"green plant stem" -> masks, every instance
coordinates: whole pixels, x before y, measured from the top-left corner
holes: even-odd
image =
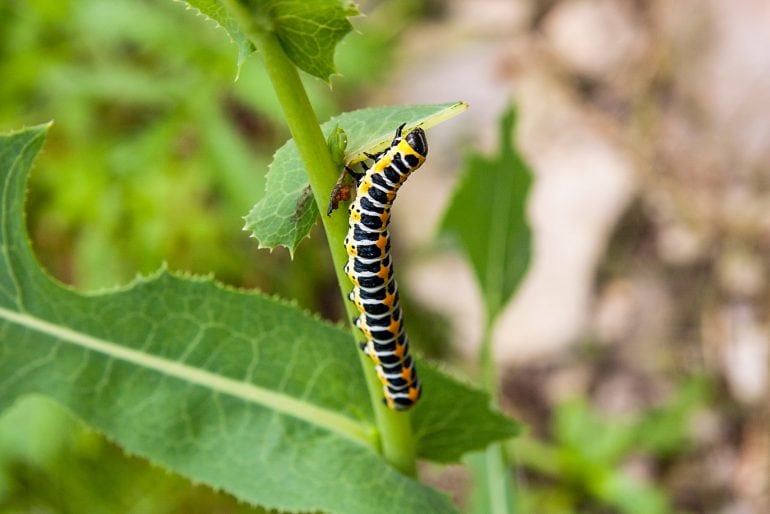
[[[513,514],[515,510],[514,491],[508,469],[505,449],[502,443],[495,443],[488,446],[484,452],[484,476],[482,480],[486,486],[484,493],[488,495],[490,514]],[[492,340],[492,330],[494,319],[488,314],[484,328],[484,334],[479,352],[483,388],[489,393],[491,404],[498,407],[499,395],[498,374],[494,359]]]
[[[502,443],[493,443],[486,448],[485,453],[485,465],[487,476],[487,493],[490,499],[490,510],[489,514],[515,514],[513,491],[513,487],[510,483],[510,472],[507,465],[507,461],[504,447]]]
[[[273,33],[261,30],[250,30],[250,35],[262,58],[287,120],[288,125],[307,171],[310,185],[320,212],[325,212],[329,194],[333,187],[339,174],[339,170],[332,161],[329,150],[296,68],[286,55]],[[408,413],[392,411],[382,403],[382,389],[371,362],[360,350],[359,358],[365,374],[379,432],[382,453],[391,464],[402,472],[412,476],[416,474],[416,449]],[[321,216],[326,233],[336,273],[349,319],[358,314],[353,306],[346,298],[352,287],[343,270],[347,257],[343,243],[347,230],[346,216],[338,214],[330,217]],[[356,340],[362,338],[359,330],[351,324],[351,329]]]
[[[492,333],[493,320],[490,316],[486,316],[482,342],[479,351],[479,362],[481,370],[481,379],[483,389],[489,393],[492,404],[497,406],[498,400],[497,370],[495,365],[493,349],[491,333]]]

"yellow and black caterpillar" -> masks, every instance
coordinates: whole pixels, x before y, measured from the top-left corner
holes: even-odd
[[[421,128],[415,128],[402,137],[403,124],[397,130],[389,148],[378,154],[369,156],[375,162],[362,172],[346,169],[356,181],[356,197],[349,207],[349,230],[344,244],[349,258],[344,269],[354,286],[349,298],[354,302],[360,314],[354,321],[367,338],[361,345],[362,350],[374,361],[377,374],[383,385],[385,403],[390,408],[403,411],[415,404],[421,395],[421,386],[409,348],[408,338],[405,332],[390,252],[390,239],[388,231],[391,207],[399,189],[412,172],[419,168],[425,160],[428,149],[425,133]]]

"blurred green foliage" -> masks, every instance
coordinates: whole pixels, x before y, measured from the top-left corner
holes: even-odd
[[[510,445],[518,462],[544,479],[542,484],[522,483],[521,511],[548,514],[606,511],[624,514],[665,514],[673,512],[668,499],[660,487],[633,476],[622,469],[625,462],[636,455],[659,464],[688,451],[693,417],[697,412],[705,407],[709,398],[710,384],[703,377],[695,376],[682,381],[670,399],[660,406],[623,419],[617,419],[603,415],[582,399],[569,400],[556,406],[551,425],[552,444],[541,442],[533,437],[521,437]]]
[[[497,316],[515,294],[529,266],[531,250],[531,232],[526,212],[533,172],[515,146],[517,114],[513,104],[502,114],[499,124],[499,142],[496,154],[491,157],[471,152],[466,159],[465,170],[454,190],[452,198],[440,224],[440,233],[454,242],[471,265],[482,297],[485,314],[484,332],[478,354],[481,382],[496,404],[500,395],[497,365],[493,356],[491,333]],[[514,512],[516,492],[508,472],[508,463],[501,443],[495,443],[483,451],[465,456],[465,461],[471,472],[473,484],[471,511],[475,514]]]

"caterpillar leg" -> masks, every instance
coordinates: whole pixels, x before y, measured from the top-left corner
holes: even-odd
[[[371,359],[372,359],[375,364],[380,364],[376,353],[374,350],[370,341],[360,342],[359,345],[360,349]]]
[[[391,146],[395,146],[399,143],[402,138],[402,133],[406,123],[402,123],[396,130],[394,138],[391,143]]]

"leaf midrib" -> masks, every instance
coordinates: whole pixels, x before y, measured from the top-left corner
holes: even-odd
[[[357,443],[372,448],[376,448],[376,436],[373,429],[367,425],[331,411],[286,395],[174,361],[122,346],[115,342],[105,340],[52,323],[28,314],[16,312],[0,307],[0,318],[26,328],[110,357],[171,376],[205,388],[253,403],[331,431]]]

